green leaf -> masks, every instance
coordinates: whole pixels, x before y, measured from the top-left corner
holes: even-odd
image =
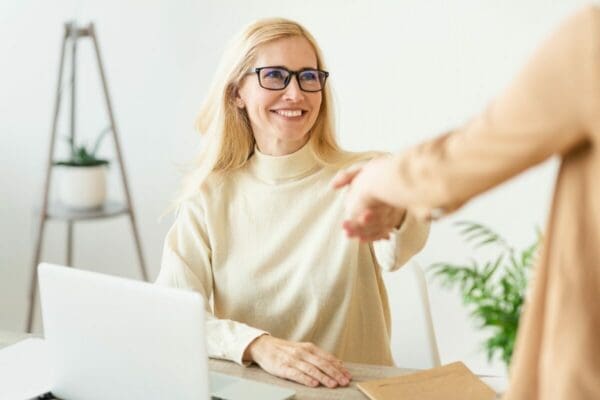
[[[109,126],[101,131],[96,139],[92,150],[89,150],[85,144],[77,145],[74,141],[73,137],[69,135],[65,137],[69,147],[70,158],[67,160],[55,161],[52,165],[77,166],[90,166],[105,165],[109,164],[108,160],[97,158],[96,154],[102,141],[107,133],[111,131],[111,127]]]
[[[112,126],[107,126],[109,127],[104,128],[98,136],[95,143],[90,155],[95,158],[97,152],[102,141],[108,132],[112,131]]]
[[[459,288],[463,303],[467,308],[472,319],[476,321],[479,327],[490,333],[483,345],[489,359],[498,356],[506,365],[510,363],[527,285],[528,272],[535,260],[541,237],[539,230],[536,240],[524,249],[518,252],[503,238],[491,229],[481,224],[470,221],[460,221],[455,224],[466,243],[472,245],[475,251],[483,247],[494,245],[498,252],[491,260],[482,262],[473,257],[463,264],[456,264],[444,262],[437,262],[430,265],[427,271],[445,288]]]

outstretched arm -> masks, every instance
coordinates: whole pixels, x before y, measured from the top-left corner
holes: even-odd
[[[366,164],[350,182],[348,204],[350,221],[360,227],[360,218],[368,209],[369,205],[377,201],[403,208],[425,217],[442,212],[452,212],[470,199],[554,155],[564,155],[576,147],[585,144],[591,130],[598,129],[597,111],[600,105],[600,33],[598,21],[600,10],[590,7],[570,18],[541,46],[510,86],[482,113],[465,126],[393,157],[374,160]]]

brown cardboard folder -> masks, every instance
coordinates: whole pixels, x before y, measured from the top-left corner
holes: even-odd
[[[456,362],[444,366],[414,373],[395,377],[358,383],[358,388],[372,400],[472,400],[493,400],[496,396],[495,392],[475,375],[461,362]]]

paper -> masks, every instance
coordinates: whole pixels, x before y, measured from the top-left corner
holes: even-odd
[[[436,400],[440,399],[451,400],[492,400],[496,398],[496,393],[478,378],[461,362],[457,362],[440,367],[405,375],[373,381],[361,382],[356,386],[372,400],[389,400],[393,399],[414,400]]]
[[[29,338],[7,347],[0,350],[0,399],[5,400],[21,400],[34,398],[51,390],[50,360],[47,348],[43,339],[35,338]]]

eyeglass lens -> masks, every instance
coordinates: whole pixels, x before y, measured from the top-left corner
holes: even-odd
[[[322,90],[326,77],[326,76],[322,71],[316,70],[304,70],[294,73],[282,68],[264,68],[259,71],[260,85],[267,89],[278,90],[284,89],[290,82],[293,74],[296,75],[300,88],[305,91],[318,91]]]

